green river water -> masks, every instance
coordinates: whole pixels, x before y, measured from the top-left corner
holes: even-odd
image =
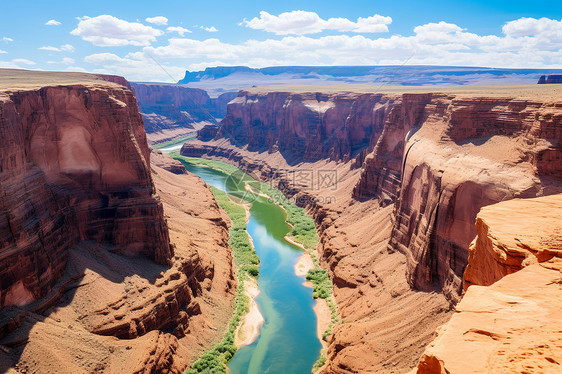
[[[252,203],[247,231],[253,240],[256,252],[260,259],[260,265],[258,283],[260,294],[256,300],[265,321],[255,342],[238,350],[228,365],[231,374],[309,374],[320,354],[321,344],[316,334],[316,316],[313,309],[316,302],[312,297],[312,289],[303,286],[304,277],[295,276],[294,265],[302,253],[301,249],[287,242],[284,237],[292,228],[285,222],[286,214],[282,208],[263,197],[250,196],[238,183],[232,183],[227,174],[211,168],[183,163],[189,171],[199,176],[210,185]]]

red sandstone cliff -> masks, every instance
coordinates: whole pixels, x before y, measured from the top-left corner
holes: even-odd
[[[141,110],[147,135],[150,142],[158,143],[195,134],[198,129],[205,123],[217,123],[209,111],[211,100],[205,91],[171,84],[130,83],[133,89]]]
[[[108,372],[181,373],[203,350],[220,339],[228,322],[235,285],[224,217],[205,183],[191,175],[175,175],[159,168],[173,163],[153,153],[159,164],[152,166],[142,121],[135,98],[126,81],[120,77],[0,70],[0,294],[0,371],[12,373],[21,371],[46,373],[73,372]],[[156,188],[151,175],[156,175]]]
[[[258,93],[241,91],[236,99],[229,103],[227,115],[221,123],[218,136],[228,138],[235,144],[248,147],[252,151],[266,150],[270,152],[278,151],[287,158],[291,158],[298,162],[303,161],[316,161],[321,159],[348,160],[370,144],[375,143],[383,128],[385,119],[394,99],[377,94],[334,93],[336,94],[276,92]]]
[[[274,180],[288,196],[307,197],[299,200],[314,214],[321,234],[319,249],[323,263],[330,271],[343,323],[337,326],[330,341],[327,372],[341,373],[404,370],[412,366],[437,325],[446,318],[448,307],[459,300],[462,290],[462,276],[468,260],[468,247],[475,234],[474,222],[480,207],[516,197],[531,197],[555,193],[562,189],[562,119],[561,90],[550,86],[440,88],[438,93],[423,89],[385,89],[383,94],[352,86],[320,89],[309,93],[306,88],[265,87],[242,92],[229,106],[227,115],[216,131],[215,141],[186,143],[181,152],[185,155],[226,159],[265,180]],[[284,179],[284,169],[337,169],[338,183],[335,189],[313,187],[307,190]],[[444,294],[448,301],[439,297],[436,292]],[[397,323],[390,329],[389,321]]]
[[[489,286],[509,274],[517,272],[526,266],[547,261],[555,257],[562,258],[562,195],[551,196],[532,199],[516,199],[482,208],[477,216],[476,223],[477,236],[470,245],[468,264],[464,274],[464,288],[474,285]]]
[[[3,267],[0,273],[1,295],[0,306],[25,304],[46,294],[64,271],[68,249],[82,240],[113,243],[120,253],[131,255],[143,254],[161,264],[168,264],[172,255],[161,203],[155,197],[149,167],[149,154],[141,118],[137,110],[135,98],[129,90],[117,84],[94,83],[89,85],[51,86],[35,89],[11,91],[5,88],[0,94],[0,125],[3,133],[0,142],[0,171],[1,211],[6,213],[0,217],[2,244],[0,251]]]
[[[465,273],[465,285],[470,285],[451,320],[440,328],[438,337],[428,346],[415,372],[427,374],[434,373],[468,373],[483,372],[506,373],[524,372],[559,373],[562,365],[562,334],[559,328],[562,322],[560,276],[562,269],[562,194],[532,199],[516,199],[484,207],[478,215],[477,224],[477,235],[471,247],[468,267]]]
[[[431,94],[431,99],[425,106],[419,117],[403,130],[411,131],[408,138],[399,139],[392,123],[388,126],[390,142],[397,144],[402,157],[395,159],[393,172],[402,179],[397,195],[394,227],[389,247],[407,254],[409,283],[416,288],[428,290],[438,287],[452,300],[457,300],[462,290],[462,277],[468,256],[467,248],[476,233],[473,224],[477,213],[482,206],[517,197],[532,197],[560,191],[562,172],[562,130],[559,125],[562,120],[562,107],[555,101],[510,97],[492,97]],[[365,163],[366,175],[372,170],[371,162],[377,170],[377,149],[373,158]],[[382,194],[383,188],[375,188],[374,195]],[[388,158],[388,152],[383,152],[383,159]],[[380,143],[388,142],[384,136]]]

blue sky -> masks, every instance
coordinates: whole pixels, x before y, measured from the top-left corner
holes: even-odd
[[[562,68],[562,1],[373,1],[345,0],[263,2],[251,1],[105,1],[47,1],[29,0],[24,3],[8,2],[2,5],[0,13],[0,67],[51,70],[68,70],[120,74],[131,80],[156,81],[170,81],[182,78],[185,70],[201,70],[208,66],[225,65],[246,65],[254,67],[281,65],[359,65],[418,64],[537,68],[543,67]]]

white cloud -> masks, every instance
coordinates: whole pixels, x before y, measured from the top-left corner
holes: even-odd
[[[81,67],[75,66],[69,66],[64,70],[71,72],[87,72],[87,70]]]
[[[60,61],[47,61],[48,64],[56,64],[71,65],[75,63],[75,60],[71,58],[67,57],[65,57]]]
[[[93,18],[85,17],[81,18],[77,27],[71,31],[71,35],[80,36],[83,40],[88,41],[97,46],[124,46],[128,45],[139,46],[147,46],[159,36],[163,34],[163,31],[135,22],[128,22],[109,15],[101,15]]]
[[[361,35],[336,35],[319,37],[301,36],[286,36],[280,39],[250,40],[237,44],[226,43],[216,38],[201,40],[178,38],[171,38],[166,46],[154,47],[145,47],[142,52],[133,53],[127,56],[138,59],[145,55],[152,55],[162,60],[176,60],[181,63],[200,67],[216,65],[217,61],[227,65],[248,65],[254,67],[260,67],[276,65],[357,65],[402,64],[407,61],[412,64],[512,67],[539,67],[562,68],[562,37],[556,38],[544,37],[557,31],[552,28],[539,28],[539,35],[512,37],[507,30],[504,36],[488,35],[480,35],[470,32],[455,24],[439,22],[425,24],[414,28],[414,34],[410,36],[392,35],[387,37],[371,38]]]
[[[167,25],[168,19],[165,17],[161,16],[157,16],[155,17],[149,17],[145,19],[146,21],[146,22],[154,24],[160,26]]]
[[[209,27],[200,26],[200,28],[208,32],[218,32],[219,30],[213,26]]]
[[[49,46],[44,46],[39,48],[39,50],[43,50],[57,52],[70,51],[70,52],[74,51],[74,47],[72,45],[68,44],[65,44],[59,47]]]
[[[0,49],[0,54],[6,54],[7,52]]]
[[[3,36],[2,41],[8,43],[8,42],[12,42],[15,41],[11,38],[8,37],[4,37]]]
[[[342,32],[369,33],[373,33],[388,32],[388,25],[392,23],[392,18],[375,14],[375,15],[366,18],[360,17],[354,22],[346,18],[330,18],[327,20],[320,18],[317,13],[298,10],[296,11],[286,12],[276,16],[264,11],[260,11],[260,17],[255,17],[249,21],[245,19],[241,24],[250,28],[262,30],[280,35],[285,35],[294,34],[301,35],[321,32],[325,30],[334,30]]]
[[[93,65],[97,72],[120,74],[132,80],[171,81],[182,78],[185,69],[200,70],[210,66],[225,65],[245,65],[253,67],[284,65],[400,65],[406,63],[413,65],[485,66],[513,68],[529,67],[562,68],[562,37],[556,38],[550,36],[558,30],[555,26],[561,22],[554,20],[536,20],[543,26],[524,29],[518,22],[524,18],[506,24],[501,35],[481,35],[473,33],[458,25],[444,22],[430,23],[415,27],[411,36],[391,35],[376,38],[363,35],[333,35],[317,37],[301,35],[286,36],[261,40],[249,40],[239,43],[228,43],[216,38],[202,40],[176,37],[170,38],[167,44],[158,47],[146,46],[141,50],[122,56],[106,53],[88,56],[84,61]],[[156,58],[175,79],[170,78],[151,58]],[[549,28],[543,27],[549,23]]]
[[[23,68],[19,65],[10,61],[1,61],[0,59],[0,68],[15,69],[20,69]]]
[[[30,60],[21,58],[19,59],[13,59],[12,62],[16,64],[22,65],[35,65],[36,63]]]
[[[192,31],[182,27],[167,27],[166,31],[169,32],[176,32],[181,36],[183,37],[185,33],[191,33]]]
[[[544,17],[539,19],[523,17],[517,20],[511,21],[507,23],[503,26],[503,31],[505,35],[513,37],[532,36],[548,35],[560,37],[562,34],[562,21],[545,18]]]
[[[57,26],[61,25],[61,22],[57,21],[53,19],[50,20],[45,23],[45,25],[50,26]]]

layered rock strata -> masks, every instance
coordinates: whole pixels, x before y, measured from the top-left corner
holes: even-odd
[[[343,162],[353,159],[353,167],[362,166],[362,177],[354,189],[355,199],[377,198],[383,206],[396,202],[393,227],[389,248],[405,253],[408,263],[407,276],[411,285],[422,290],[441,289],[452,301],[457,301],[462,290],[462,277],[468,256],[467,248],[475,233],[473,222],[481,206],[516,197],[532,197],[559,191],[562,172],[562,111],[558,101],[533,97],[520,98],[504,90],[487,96],[483,91],[450,91],[427,93],[363,93],[289,92],[264,90],[242,91],[229,105],[229,112],[216,131],[215,138],[226,138],[235,145],[256,152],[280,153],[289,164],[326,159]],[[210,138],[216,130],[203,131],[204,139]]]
[[[141,83],[131,83],[131,87],[135,92],[144,121],[146,131],[149,142],[158,143],[196,134],[204,125],[217,123],[217,119],[221,119],[225,116],[227,103],[235,97],[236,93],[230,92],[222,94],[215,98],[211,98],[204,90],[171,84]]]
[[[273,152],[278,151],[288,159],[293,159],[297,162],[327,159],[347,161],[359,151],[376,142],[381,133],[393,102],[392,98],[378,94],[335,93],[331,94],[320,93],[262,92],[241,91],[237,97],[229,103],[227,115],[221,123],[217,136],[229,138],[234,145],[247,146],[248,150]]]
[[[220,211],[207,185],[192,174],[176,175],[166,170],[174,161],[154,153],[152,169],[157,193],[161,196],[175,254],[171,266],[162,266],[142,257],[131,258],[115,254],[112,246],[83,241],[71,248],[65,274],[50,294],[25,308],[5,308],[0,314],[1,320],[11,331],[0,338],[0,371],[12,374],[23,371],[59,374],[61,370],[76,373],[102,372],[107,373],[182,373],[204,351],[221,339],[230,318],[233,294],[236,287],[228,243],[227,217]]]
[[[485,207],[478,213],[476,221],[477,236],[470,245],[468,263],[464,276],[464,288],[474,285],[489,286],[506,276],[532,264],[544,262],[556,257],[562,258],[562,194],[532,199],[516,199]]]
[[[142,122],[133,94],[124,86],[100,81],[91,83],[12,90],[3,83],[0,93],[0,175],[1,212],[0,221],[1,238],[0,258],[3,265],[0,274],[0,307],[12,305],[24,305],[46,294],[63,273],[68,256],[68,249],[83,239],[115,244],[117,252],[128,255],[144,255],[161,264],[169,264],[173,255],[160,201],[156,196],[149,169],[149,154]],[[0,79],[10,75],[8,70]]]

